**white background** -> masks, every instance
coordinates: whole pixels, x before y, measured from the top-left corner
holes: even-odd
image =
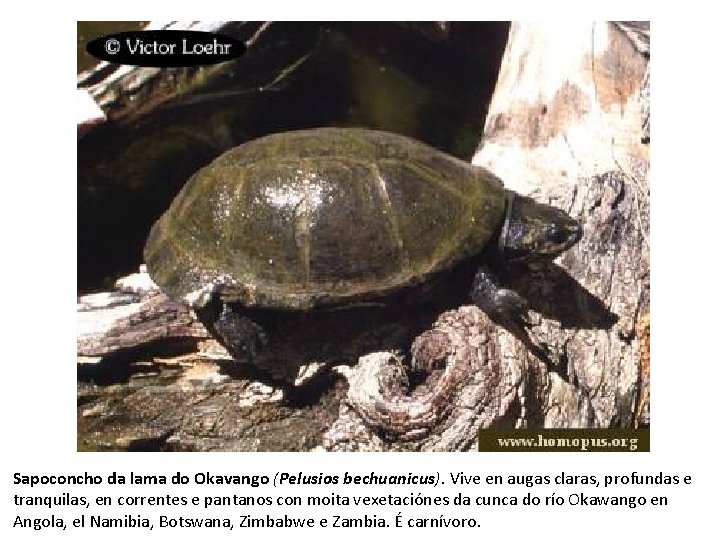
[[[502,2],[493,7],[484,2],[433,2],[433,8],[391,6],[389,2],[366,1],[356,3],[352,12],[314,7],[307,1],[282,4],[265,1],[225,3],[225,10],[215,10],[207,3],[187,5],[124,1],[116,6],[103,2],[87,3],[73,12],[69,4],[48,8],[26,3],[4,18],[2,46],[2,184],[0,192],[2,358],[3,362],[0,529],[4,538],[122,538],[143,530],[27,531],[11,527],[16,515],[28,515],[12,504],[12,474],[78,474],[87,471],[105,476],[111,472],[173,475],[176,471],[274,475],[275,471],[336,474],[439,472],[447,484],[438,489],[398,488],[393,493],[451,494],[514,494],[522,497],[528,490],[484,486],[471,489],[451,486],[447,473],[502,474],[658,474],[693,475],[693,485],[664,488],[624,488],[612,490],[614,495],[668,495],[671,504],[665,508],[496,507],[442,508],[333,508],[288,510],[291,515],[395,515],[399,509],[404,516],[474,516],[483,526],[475,531],[451,529],[431,532],[439,534],[545,538],[629,538],[634,536],[704,538],[716,537],[718,473],[716,444],[718,360],[716,323],[719,194],[717,86],[714,82],[717,60],[715,18],[696,10],[693,2],[684,2],[665,15],[649,2],[604,2],[602,12],[587,13],[563,7],[564,2]],[[76,20],[249,19],[410,19],[427,20],[569,18],[652,20],[652,441],[651,454],[348,454],[78,454],[75,450],[76,400],[75,396],[76,204],[75,61]],[[274,537],[285,530],[214,531],[155,528],[149,538],[190,538],[248,533]],[[393,529],[312,529],[308,535],[391,536],[418,531]],[[341,493],[350,495],[386,493],[387,488],[286,489],[288,494]],[[122,488],[140,494],[205,494],[210,489],[161,486],[154,488]],[[113,495],[122,490],[106,487],[94,490],[79,488],[39,490],[34,494]],[[279,495],[279,490],[213,488],[215,494]],[[246,512],[263,517],[264,509],[229,508],[215,514],[234,518]],[[579,489],[552,486],[530,489],[540,495],[574,493]],[[191,509],[144,509],[141,514],[192,515]],[[73,517],[78,512],[60,509],[31,514]],[[610,490],[585,490],[594,494],[610,494]]]

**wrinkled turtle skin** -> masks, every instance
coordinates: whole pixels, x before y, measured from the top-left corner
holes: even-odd
[[[152,279],[170,296],[184,298],[202,314],[201,319],[236,356],[254,356],[271,338],[254,322],[253,311],[301,312],[378,301],[435,277],[465,260],[479,257],[479,268],[470,291],[473,301],[493,316],[501,318],[524,311],[524,299],[499,285],[494,273],[484,266],[486,247],[492,246],[493,257],[506,260],[554,256],[573,245],[581,237],[579,225],[561,210],[507,192],[500,180],[487,170],[468,164],[411,138],[390,133],[350,128],[322,128],[270,135],[233,148],[193,175],[151,231],[143,253]]]

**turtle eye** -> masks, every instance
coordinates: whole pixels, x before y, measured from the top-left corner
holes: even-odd
[[[548,240],[556,244],[560,244],[566,241],[568,236],[568,231],[563,228],[559,227],[555,225],[550,225],[546,231],[546,236]]]

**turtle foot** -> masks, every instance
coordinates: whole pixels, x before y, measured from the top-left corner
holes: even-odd
[[[222,311],[213,325],[214,329],[234,358],[241,358],[254,359],[262,348],[266,346],[268,342],[268,338],[262,327],[257,324],[250,319],[239,314],[233,310],[231,306],[225,305]]]
[[[489,316],[494,320],[508,321],[527,320],[528,303],[524,298],[514,291],[500,286],[495,275],[488,268],[483,266],[479,269],[474,278],[470,296],[473,302]]]

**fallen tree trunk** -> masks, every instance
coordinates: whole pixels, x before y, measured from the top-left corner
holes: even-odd
[[[600,426],[630,426],[649,422],[649,409],[639,404],[647,403],[649,354],[640,354],[647,346],[645,327],[649,333],[649,33],[649,23],[599,23],[577,24],[560,32],[553,25],[514,23],[506,55],[486,124],[483,143],[473,162],[491,168],[503,177],[508,186],[561,206],[584,221],[584,241],[560,260],[568,275],[592,297],[579,294],[579,289],[558,290],[560,302],[571,320],[558,319],[567,330],[557,328],[557,319],[542,319],[535,333],[538,342],[551,343],[551,358],[563,367],[559,373],[591,398]],[[598,320],[603,311],[591,298],[600,302],[611,318]]]
[[[153,448],[195,450],[297,449],[360,450],[453,450],[473,448],[479,430],[488,427],[627,427],[649,424],[649,184],[648,177],[649,105],[648,34],[644,25],[599,23],[568,26],[513,23],[480,148],[473,161],[496,172],[511,189],[563,208],[583,222],[583,240],[553,264],[522,269],[510,275],[511,285],[530,301],[532,324],[526,328],[501,328],[473,306],[447,312],[412,344],[413,363],[430,369],[426,381],[411,389],[403,363],[391,352],[379,352],[361,359],[357,365],[335,368],[340,376],[299,390],[294,396],[251,382],[253,375],[235,371],[193,355],[174,362],[173,375],[162,375],[168,360],[150,359],[155,379],[134,386],[132,378],[114,402],[100,400],[97,386],[81,384],[78,418],[79,447],[138,448],[147,443]],[[123,319],[126,330],[139,321],[161,327],[168,311],[156,310],[147,318]],[[192,316],[176,304],[174,314],[182,329],[193,328]],[[134,346],[157,339],[163,332],[148,332],[145,326]],[[286,428],[291,424],[293,443],[289,448]],[[104,339],[96,333],[94,347]],[[104,354],[101,347],[85,351]]]
[[[118,281],[116,291],[86,295],[79,298],[77,309],[77,353],[79,362],[89,362],[98,361],[104,356],[142,346],[159,340],[185,338],[210,340],[209,334],[184,303],[170,299],[153,283],[143,267],[139,273],[129,276]]]

